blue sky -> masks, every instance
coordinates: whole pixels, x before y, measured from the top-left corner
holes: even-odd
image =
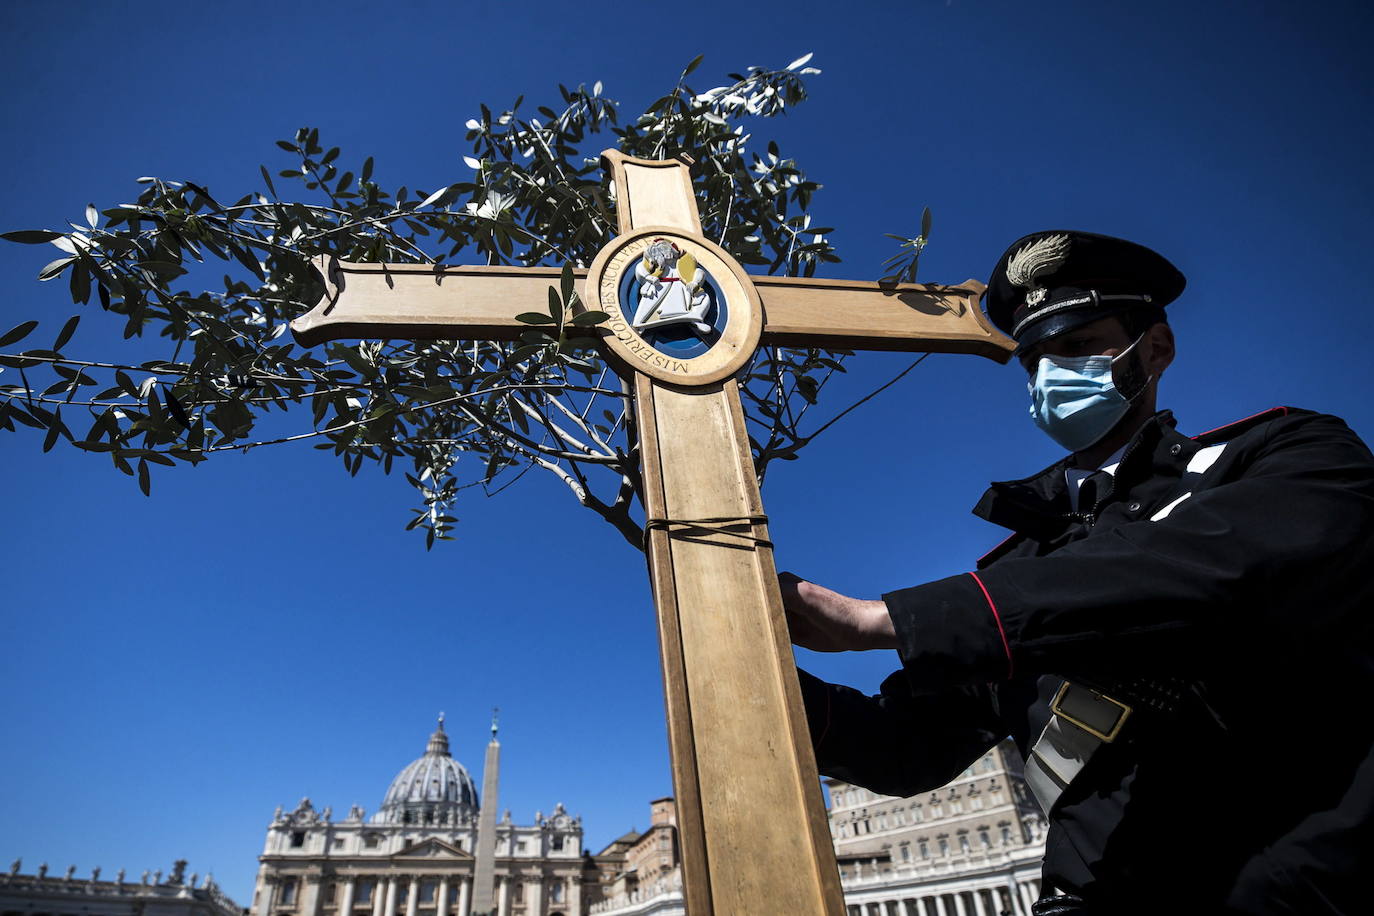
[[[1370,278],[1371,16],[1359,3],[975,2],[600,5],[467,3],[87,3],[64,6],[14,0],[0,7],[0,108],[10,132],[0,157],[8,182],[0,230],[53,227],[134,196],[138,175],[189,178],[233,198],[258,187],[257,166],[290,167],[273,142],[308,124],[356,160],[372,154],[383,186],[435,187],[465,177],[463,123],[483,103],[557,100],[556,84],[600,81],[629,115],[669,87],[686,61],[704,51],[697,89],[749,64],[779,65],[813,51],[812,98],[783,121],[756,124],[756,141],[774,137],[825,187],[813,207],[845,258],[829,275],[874,279],[890,244],[881,233],[914,233],[922,205],[935,214],[924,280],[983,279],[1008,242],[1038,228],[1075,228],[1120,235],[1157,247],[1189,276],[1188,292],[1171,310],[1180,350],[1160,397],[1195,432],[1283,403],[1333,412],[1373,438]],[[391,777],[421,751],[438,711],[446,711],[455,753],[478,777],[490,707],[501,706],[505,765],[501,804],[523,823],[560,801],[583,816],[590,849],[647,820],[647,800],[670,792],[653,619],[642,559],[555,483],[532,475],[496,499],[462,501],[458,542],[426,554],[421,537],[403,532],[411,497],[403,478],[346,474],[334,459],[306,447],[266,449],[156,475],[151,499],[101,457],[62,447],[43,455],[38,435],[0,435],[4,489],[0,777],[0,858],[137,873],[184,856],[245,904],[271,810],[309,795],[317,805],[377,807]],[[1002,536],[967,513],[988,479],[1023,475],[1058,457],[1027,419],[1020,371],[970,357],[938,356],[771,474],[764,493],[782,566],[862,597],[961,571]],[[63,287],[33,282],[51,251],[0,245],[0,331],[35,317],[49,336],[75,311]],[[816,673],[874,689],[895,656],[804,657]],[[68,353],[98,359],[122,355],[118,332],[89,313]],[[845,392],[856,397],[906,365],[896,354],[854,359]]]

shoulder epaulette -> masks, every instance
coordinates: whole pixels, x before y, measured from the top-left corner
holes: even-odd
[[[1285,406],[1277,406],[1264,411],[1202,433],[1191,438],[1204,446],[1228,441],[1245,432],[1268,421],[1281,417],[1287,416],[1293,409]]]

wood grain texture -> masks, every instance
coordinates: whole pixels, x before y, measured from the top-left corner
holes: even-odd
[[[616,193],[617,213],[620,233],[647,226],[669,226],[696,236],[701,236],[700,219],[693,191],[689,166],[679,160],[648,160],[627,156],[615,149],[606,149],[601,154],[602,166],[610,170]]]
[[[548,312],[548,288],[558,288],[561,272],[558,268],[529,268],[498,266],[442,266],[414,264],[349,263],[321,255],[311,262],[325,280],[325,292],[317,306],[290,323],[293,334],[302,346],[313,346],[324,341],[349,338],[464,339],[514,340],[532,326],[515,320],[520,312]],[[593,329],[569,328],[572,335],[596,337]],[[575,271],[579,293],[587,271]]]
[[[656,596],[665,593],[671,575],[671,615],[663,615],[661,628],[677,627],[682,662],[680,674],[665,665],[670,715],[679,719],[685,706],[691,726],[670,725],[670,734],[691,733],[693,762],[677,762],[685,747],[674,744],[675,773],[696,772],[696,786],[676,785],[680,800],[697,798],[713,913],[829,914],[843,912],[837,874],[783,615],[782,606],[735,383],[727,380],[720,387],[683,389],[654,383],[652,392],[639,398],[643,420],[640,440],[658,455],[658,475],[646,461],[645,478],[661,475],[667,527],[650,527]],[[705,518],[731,521],[692,524]]]
[[[548,288],[558,286],[561,270],[552,268],[351,263],[320,256],[312,262],[326,280],[324,295],[316,306],[290,324],[294,336],[305,347],[331,340],[357,338],[514,340],[531,326],[515,320],[521,312],[546,310]],[[756,290],[763,309],[762,341],[767,344],[835,347],[847,349],[971,353],[1006,362],[1015,344],[990,325],[978,304],[984,285],[972,279],[958,286],[911,283],[889,288],[874,282],[756,276],[737,273],[741,281]],[[610,335],[608,328],[569,328],[570,336],[604,338]],[[574,270],[580,299],[586,303],[586,270]]]
[[[676,802],[679,849],[682,863],[684,899],[688,913],[712,914],[710,874],[702,815],[701,784],[696,764],[697,750],[694,737],[674,573],[667,529],[646,530],[646,558],[656,608],[672,774]],[[653,380],[646,375],[635,376],[635,427],[641,454],[642,494],[646,516],[653,518],[667,517],[657,422],[654,413]]]
[[[979,304],[986,285],[971,279],[958,286],[931,284],[881,284],[877,282],[752,276],[752,281],[766,312],[762,342],[780,345],[832,347],[846,349],[970,353],[1007,363],[1016,344],[989,323]]]

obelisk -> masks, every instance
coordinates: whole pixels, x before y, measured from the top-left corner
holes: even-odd
[[[498,801],[499,764],[500,746],[497,736],[499,710],[493,710],[490,741],[487,747],[484,765],[483,787],[480,804],[473,892],[473,903],[472,916],[491,916],[496,913],[495,892],[495,874],[496,816]]]

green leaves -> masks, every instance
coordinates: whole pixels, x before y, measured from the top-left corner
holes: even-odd
[[[883,267],[889,271],[882,279],[882,283],[906,283],[915,282],[921,253],[928,242],[931,226],[931,210],[926,206],[922,212],[920,223],[920,234],[916,237],[912,238],[886,233],[884,235],[901,243],[897,252],[883,262]]]
[[[49,350],[32,349],[0,358],[26,376],[0,375],[1,430],[38,429],[46,449],[66,438],[83,451],[105,454],[147,494],[157,466],[200,462],[219,451],[250,450],[284,441],[308,441],[358,475],[366,464],[388,474],[399,461],[420,502],[405,527],[426,532],[426,545],[452,538],[455,502],[467,487],[497,493],[532,468],[548,471],[638,546],[641,538],[631,515],[637,455],[626,433],[626,390],[595,348],[595,329],[610,317],[580,301],[577,274],[616,233],[615,207],[596,157],[608,142],[632,157],[690,156],[704,232],[754,268],[807,277],[837,255],[810,209],[819,186],[778,144],[750,140],[760,118],[775,117],[805,99],[809,54],[780,69],[754,67],[702,92],[686,85],[702,71],[698,54],[653,106],[624,118],[601,84],[561,86],[540,104],[482,105],[466,123],[469,149],[454,157],[453,182],[423,193],[379,185],[375,161],[321,142],[319,129],[304,127],[277,143],[257,185],[234,198],[188,180],[140,178],[132,200],[101,210],[89,205],[71,233],[23,229],[0,237],[19,244],[54,243],[61,256],[41,269],[40,280],[66,276],[74,302],[100,301],[97,317],[141,340],[132,357],[115,352],[71,353],[77,318],[65,322]],[[503,343],[405,340],[342,342],[302,351],[282,332],[324,292],[310,261],[319,254],[347,261],[562,268],[544,297],[511,307],[522,327],[519,340]],[[815,350],[771,349],[759,353],[744,379],[745,404],[761,472],[773,458],[792,458],[806,439],[801,427],[844,355]],[[73,436],[62,421],[78,409],[90,415],[87,435]],[[27,321],[0,338],[7,346],[21,342],[37,325]],[[163,359],[145,361],[151,346]]]
[[[62,233],[46,230],[19,230],[0,234],[0,238],[10,241],[25,244],[37,244],[49,242],[62,237]]]
[[[0,347],[8,346],[21,340],[32,332],[38,326],[39,322],[35,320],[31,320],[22,323],[16,326],[2,336],[0,336]]]
[[[79,322],[80,316],[76,315],[71,317],[63,326],[53,344],[51,349],[54,351],[60,351],[65,344],[70,340]]]

